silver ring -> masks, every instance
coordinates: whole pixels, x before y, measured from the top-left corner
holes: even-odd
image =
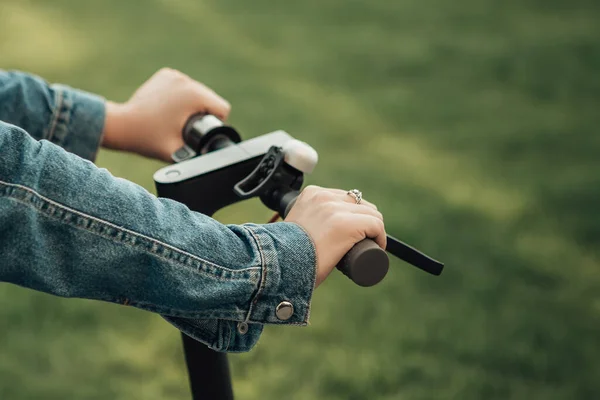
[[[352,189],[347,192],[348,195],[352,196],[355,200],[356,204],[360,204],[362,200],[362,192],[357,189]]]

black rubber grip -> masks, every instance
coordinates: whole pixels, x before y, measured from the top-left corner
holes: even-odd
[[[387,274],[389,267],[389,259],[387,253],[374,241],[370,239],[364,239],[360,242],[356,243],[340,261],[336,267],[345,275],[355,283],[360,286],[367,287],[372,286],[380,282]],[[283,196],[282,203],[285,203],[283,217],[285,218],[295,203],[298,193],[291,192]]]
[[[183,138],[186,145],[198,154],[204,154],[240,142],[241,138],[238,132],[230,126],[225,125],[214,116],[200,113],[190,117],[186,123],[182,131]],[[208,122],[203,125],[201,121],[209,118],[218,123]],[[198,130],[196,123],[200,121]]]
[[[389,258],[385,251],[374,241],[370,239],[365,239],[360,242],[356,243],[337,265],[338,269],[354,282],[359,285],[365,287],[372,286],[383,280],[387,273],[389,268]]]

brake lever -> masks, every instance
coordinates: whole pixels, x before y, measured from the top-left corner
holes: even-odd
[[[433,275],[438,276],[443,272],[444,264],[430,257],[409,245],[399,240],[392,236],[387,235],[387,242],[386,251],[391,254],[400,259],[420,269]]]

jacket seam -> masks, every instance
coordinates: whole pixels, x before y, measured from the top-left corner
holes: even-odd
[[[130,301],[125,304],[123,302],[115,301],[118,303],[126,306],[130,306],[163,315],[189,319],[223,319],[238,322],[243,318],[244,311],[237,312],[209,311],[204,312],[200,311],[180,311],[155,305],[151,303],[134,301]],[[236,318],[236,314],[241,315],[241,318]]]
[[[310,290],[310,296],[307,305],[307,310],[305,315],[303,319],[304,323],[307,324],[310,318],[311,304],[311,300],[313,295],[316,288],[316,284],[318,272],[318,261],[315,242],[311,236],[308,232],[304,227],[297,223],[293,222],[293,224],[300,228],[304,232],[308,239],[309,244],[314,255],[315,262],[313,266],[314,274],[314,278],[312,283],[312,287]]]
[[[314,292],[317,274],[316,253],[316,248],[313,240],[306,230],[300,225],[296,223],[291,223],[300,228],[306,235],[312,251],[315,256],[315,263],[313,266],[313,281],[308,302],[306,304],[306,311],[301,321],[296,322],[282,321],[277,320],[257,321],[251,319],[251,313],[248,314],[248,318],[244,321],[250,323],[284,325],[301,326],[306,326],[310,317],[311,302],[310,300]],[[245,225],[244,228],[248,229],[257,243],[261,257],[263,258],[263,262],[265,266],[265,270],[261,278],[260,292],[263,292],[266,285],[266,267],[267,263],[264,259],[263,250],[258,237],[262,235],[261,233],[257,233],[251,228]],[[258,292],[255,301],[251,302],[251,311],[254,305],[258,302]]]
[[[206,345],[213,350],[218,351],[223,351],[223,349],[219,346],[220,332],[217,332],[215,339],[216,339],[216,345],[214,340],[210,341],[202,337],[204,335],[198,334],[199,330],[192,324],[187,321],[178,321],[179,325],[187,329],[195,338],[197,340]],[[219,328],[217,326],[217,331]]]
[[[260,257],[261,266],[262,266],[260,283],[256,294],[253,298],[250,303],[249,309],[246,317],[245,322],[249,322],[251,319],[251,315],[255,304],[257,304],[260,296],[264,290],[266,285],[267,274],[267,270],[266,259],[263,252],[262,246],[258,238],[256,233],[251,229],[244,226],[244,227],[250,234],[253,238],[256,244]]]
[[[146,254],[168,262],[172,262],[184,267],[193,267],[196,272],[203,274],[213,279],[225,281],[230,281],[235,278],[225,278],[211,273],[204,268],[204,264],[200,262],[200,265],[191,264],[172,256],[165,255],[158,253],[163,246],[157,246],[155,251],[154,248],[155,243],[150,251],[141,244],[131,243],[128,241],[126,236],[120,239],[111,235],[91,229],[83,225],[76,223],[72,223],[68,221],[63,221],[75,229],[80,229],[86,232],[122,245],[131,249],[142,251]],[[52,219],[56,221],[61,221],[61,217],[56,217],[56,211],[52,211],[47,213],[42,211],[41,216]],[[8,198],[16,201],[22,204],[31,206],[37,209],[37,207],[32,203],[25,200],[9,196]],[[136,302],[128,300],[130,305]],[[85,221],[88,218],[82,217]],[[192,262],[199,262],[194,260]]]
[[[58,123],[59,115],[61,112],[63,101],[63,90],[57,89],[55,93],[55,106],[52,113],[52,119],[49,127],[48,136],[47,140],[51,141],[55,130]]]
[[[227,333],[225,335],[225,339],[222,345],[223,351],[227,351],[229,348],[231,344],[232,336],[232,323],[230,322],[226,322],[223,320],[219,320],[219,325],[223,324],[225,325],[227,329]]]
[[[33,189],[23,185],[10,183],[0,180],[0,185],[2,185],[24,191],[31,194],[47,204],[80,217],[88,222],[95,222],[102,226],[111,228],[117,231],[116,236],[103,234],[95,230],[89,229],[89,223],[83,225],[66,222],[72,226],[77,227],[105,238],[109,238],[116,242],[125,244],[151,255],[184,265],[190,266],[189,264],[172,256],[166,256],[155,252],[161,247],[171,251],[178,255],[186,257],[194,262],[199,263],[198,269],[212,277],[222,278],[209,272],[207,267],[212,267],[227,273],[236,274],[243,274],[261,269],[261,267],[251,267],[235,270],[220,266],[205,260],[176,247],[145,235],[114,224],[97,217],[92,216],[45,197]],[[130,235],[137,239],[141,239],[152,244],[150,252],[145,246],[136,245],[135,240],[130,243],[124,238],[117,239],[119,233]],[[12,198],[23,203],[32,205],[45,215],[51,216],[57,212],[49,208],[49,212],[35,206],[31,200],[23,200],[9,195],[5,197]]]

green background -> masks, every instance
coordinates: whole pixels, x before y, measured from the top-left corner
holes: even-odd
[[[384,283],[369,289],[358,288],[336,273],[315,293],[310,328],[267,327],[257,347],[250,353],[231,357],[236,394],[242,399],[600,399],[600,217],[597,210],[600,203],[600,2],[593,0],[374,0],[232,1],[161,0],[50,1],[0,0],[0,67],[21,69],[122,102],[160,66],[174,67],[208,84],[234,105],[230,121],[247,138],[281,128],[316,147],[321,162],[308,182],[319,185],[361,189],[383,212],[389,232],[441,259],[448,267],[438,279],[394,260]],[[0,399],[188,399],[189,393],[178,333],[158,316],[121,306],[58,298],[0,284]],[[153,191],[152,173],[163,164],[128,155],[102,151],[98,164]],[[220,213],[223,222],[265,221],[269,214],[255,202]]]

